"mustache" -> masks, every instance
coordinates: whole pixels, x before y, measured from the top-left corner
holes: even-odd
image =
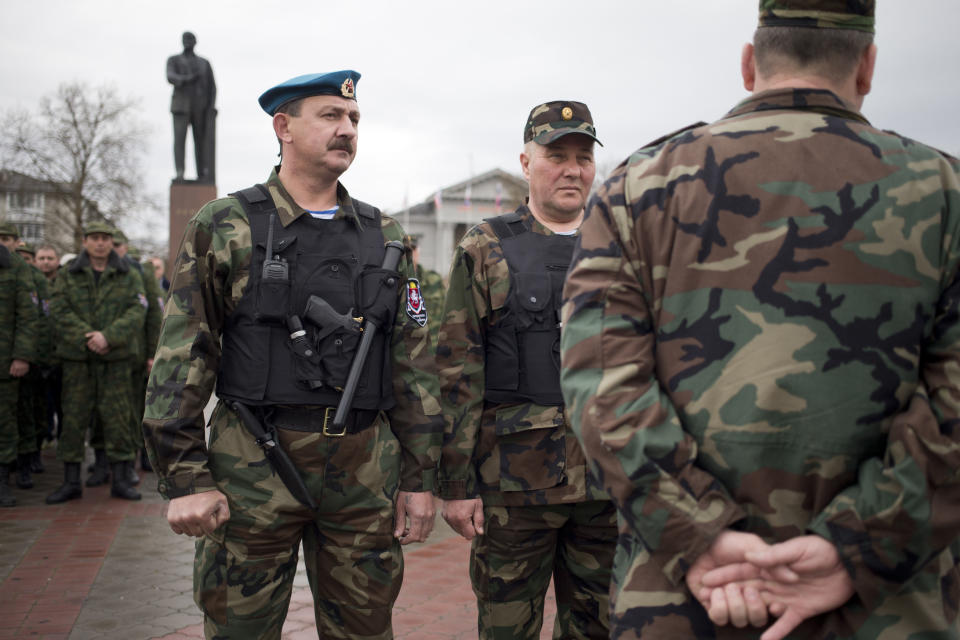
[[[343,138],[337,138],[332,141],[328,146],[328,150],[342,150],[352,154],[354,151],[354,147],[351,142],[347,139]]]

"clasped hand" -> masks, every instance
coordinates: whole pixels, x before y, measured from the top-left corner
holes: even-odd
[[[761,640],[781,640],[806,619],[837,608],[846,602],[854,593],[853,584],[833,544],[821,537],[814,535],[800,536],[778,544],[770,545],[754,534],[726,531],[718,536],[709,550],[696,560],[686,575],[687,586],[707,611],[715,625],[766,627],[773,617],[777,620],[761,635]]]

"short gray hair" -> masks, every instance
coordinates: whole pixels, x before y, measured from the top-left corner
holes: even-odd
[[[855,71],[863,54],[873,41],[873,34],[863,31],[848,29],[833,29],[798,27],[763,27],[757,29],[754,36],[755,61],[759,75],[768,77],[785,72],[809,72],[832,81],[843,81]]]

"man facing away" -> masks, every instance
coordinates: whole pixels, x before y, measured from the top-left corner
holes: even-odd
[[[909,139],[874,128],[859,111],[875,70],[874,2],[841,0],[763,0],[754,41],[743,50],[741,70],[749,97],[712,125],[692,128],[638,151],[615,171],[590,205],[564,294],[563,387],[575,428],[602,483],[617,505],[621,530],[615,573],[612,637],[757,638],[784,638],[944,638],[957,636],[960,430],[960,187],[957,160]]]
[[[302,541],[318,631],[323,638],[384,639],[392,637],[391,612],[402,582],[403,560],[400,544],[425,540],[434,522],[433,490],[442,429],[428,331],[406,310],[408,284],[416,277],[407,251],[396,266],[386,263],[405,237],[401,226],[375,208],[351,197],[339,180],[355,158],[360,114],[355,91],[360,75],[350,70],[296,77],[268,90],[259,98],[281,146],[281,161],[266,182],[204,205],[188,225],[173,277],[158,349],[148,383],[143,432],[162,494],[171,501],[167,517],[174,532],[198,537],[194,584],[207,638],[279,638],[289,602]],[[352,405],[342,426],[333,420],[362,337],[371,344]],[[264,429],[270,436],[259,444],[280,446],[295,468],[282,480],[249,429]],[[205,440],[203,410],[215,385],[219,402],[211,417],[209,449]]]
[[[479,609],[479,636],[485,639],[540,638],[545,594],[553,576],[557,601],[554,638],[607,638],[610,573],[617,534],[614,506],[588,471],[582,451],[570,429],[559,386],[560,295],[587,197],[595,176],[594,143],[598,141],[589,108],[581,102],[552,101],[535,107],[526,120],[521,167],[529,185],[529,199],[514,212],[492,218],[468,231],[454,253],[437,355],[446,428],[440,470],[444,517],[456,531],[472,542],[470,574]]]

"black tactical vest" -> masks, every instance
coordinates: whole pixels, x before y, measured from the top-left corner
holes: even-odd
[[[531,231],[531,215],[524,216],[514,212],[486,220],[498,238],[510,273],[510,288],[500,319],[487,330],[485,349],[485,400],[492,403],[532,402],[539,405],[558,406],[564,404],[560,387],[560,310],[564,280],[571,261],[576,238],[572,236],[538,234]]]
[[[222,356],[217,378],[217,396],[237,400],[253,405],[337,405],[361,334],[333,325],[322,327],[307,318],[305,312],[310,296],[318,296],[345,318],[365,316],[369,313],[384,316],[362,373],[352,408],[381,411],[393,407],[391,364],[389,351],[390,337],[399,297],[396,274],[391,281],[381,267],[385,248],[379,209],[353,199],[361,226],[349,217],[321,221],[304,214],[284,229],[279,220],[271,196],[261,184],[233,194],[243,206],[250,223],[252,252],[248,282],[234,311],[226,318],[222,341]],[[305,330],[299,343],[309,346],[308,357],[295,347],[289,320],[294,315]],[[264,271],[268,242],[273,247],[269,263]]]

